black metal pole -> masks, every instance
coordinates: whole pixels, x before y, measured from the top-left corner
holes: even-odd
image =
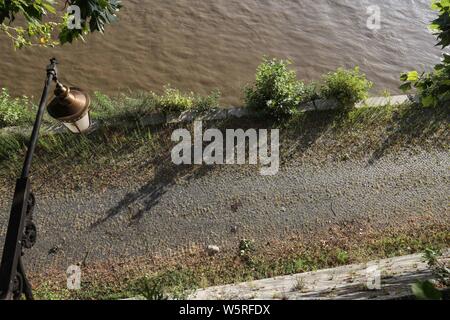
[[[30,183],[29,174],[34,152],[36,147],[39,136],[39,131],[45,111],[45,107],[51,83],[57,80],[57,61],[53,58],[47,68],[47,76],[38,109],[22,170],[21,177],[17,180],[4,247],[2,257],[0,268],[0,299],[20,299],[23,293],[29,299],[33,299],[31,288],[26,277],[22,261],[23,249],[31,246],[25,242],[26,234],[31,229],[27,229],[31,224],[34,228],[32,221],[32,214],[34,203],[34,198],[30,190]],[[35,238],[35,229],[33,238]]]
[[[29,173],[35,148],[39,137],[39,131],[42,121],[43,116],[45,112],[45,107],[50,87],[53,80],[57,80],[57,71],[56,66],[57,62],[55,58],[50,60],[50,64],[47,68],[47,77],[44,88],[39,105],[37,114],[27,152],[22,171],[21,178],[27,178],[29,175]]]

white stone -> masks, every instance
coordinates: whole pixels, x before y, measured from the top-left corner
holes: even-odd
[[[218,246],[214,245],[211,245],[207,246],[207,251],[208,255],[212,256],[215,255],[220,252],[220,248]]]

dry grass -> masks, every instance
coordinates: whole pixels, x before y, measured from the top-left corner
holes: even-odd
[[[425,109],[409,105],[380,108],[364,108],[348,111],[330,111],[302,113],[294,117],[287,123],[277,123],[267,119],[247,118],[208,123],[208,126],[224,129],[241,128],[281,128],[281,159],[282,165],[288,164],[292,161],[310,161],[314,163],[329,161],[345,161],[364,158],[375,161],[386,155],[404,149],[431,149],[448,150],[450,139],[448,121],[450,114],[448,108]],[[52,185],[53,189],[63,185],[66,191],[77,190],[83,187],[87,179],[94,182],[89,187],[95,191],[119,183],[122,175],[135,177],[137,182],[161,170],[160,166],[166,166],[173,142],[169,141],[173,130],[180,127],[185,127],[192,130],[192,124],[143,127],[136,121],[134,126],[108,125],[87,136],[79,136],[66,134],[45,136],[41,138],[36,154],[33,169],[36,184]],[[0,185],[6,186],[4,191],[11,189],[20,168],[25,150],[26,137],[20,135],[4,134],[0,136]]]
[[[139,295],[143,295],[152,299],[173,296],[181,298],[196,288],[226,284],[310,271],[342,265],[422,252],[427,248],[450,248],[450,227],[448,223],[429,220],[425,217],[419,221],[411,221],[400,228],[389,227],[375,230],[370,225],[350,224],[336,226],[325,231],[293,236],[279,241],[273,241],[269,243],[257,244],[255,250],[243,257],[236,243],[236,251],[224,252],[214,257],[208,256],[202,248],[196,248],[168,257],[143,257],[126,260],[113,260],[101,263],[88,264],[82,267],[82,291],[68,291],[65,287],[66,276],[55,270],[50,270],[45,274],[33,275],[32,279],[37,297],[41,299],[116,299]],[[342,260],[343,251],[347,258]]]

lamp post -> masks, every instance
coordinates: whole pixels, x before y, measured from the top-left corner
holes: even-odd
[[[57,68],[58,61],[53,57],[46,69],[47,75],[44,87],[24,162],[20,178],[17,180],[10,215],[0,267],[0,299],[6,300],[19,299],[24,295],[29,300],[33,299],[32,290],[26,276],[22,260],[24,249],[31,249],[36,242],[37,231],[33,219],[33,212],[35,201],[34,195],[31,191],[31,186],[29,174],[33,156],[39,136],[39,131],[45,111],[45,107],[52,82],[56,82],[55,97],[50,103],[47,108],[50,115],[63,123],[72,133],[82,133],[87,131],[91,124],[89,113],[90,100],[88,95],[79,89],[66,87],[59,82]]]

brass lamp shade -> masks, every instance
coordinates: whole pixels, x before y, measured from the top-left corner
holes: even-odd
[[[82,133],[86,131],[90,128],[91,122],[89,113],[90,101],[89,95],[78,88],[72,87],[68,87],[58,84],[55,90],[55,98],[51,101],[47,107],[48,113],[54,118],[62,122],[72,133]]]

